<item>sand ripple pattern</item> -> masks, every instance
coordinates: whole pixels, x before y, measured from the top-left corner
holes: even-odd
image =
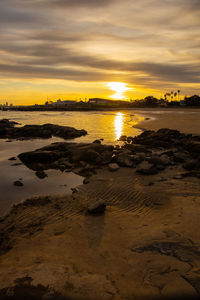
[[[78,196],[86,205],[92,202],[96,199],[103,199],[107,205],[109,210],[110,205],[110,210],[113,214],[117,214],[121,212],[129,212],[137,214],[145,215],[149,213],[154,209],[159,207],[163,202],[162,197],[158,195],[154,195],[143,192],[139,179],[133,178],[127,176],[125,179],[118,178],[107,180],[97,180],[89,185],[89,189],[87,185],[80,186]],[[116,207],[118,209],[112,211],[112,207]]]

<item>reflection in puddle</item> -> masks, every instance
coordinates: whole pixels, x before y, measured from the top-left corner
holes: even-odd
[[[63,195],[67,193],[71,193],[71,189],[81,184],[84,178],[73,173],[68,173],[57,170],[48,170],[44,172],[49,176],[43,179],[40,179],[36,176],[34,171],[29,169],[21,163],[17,156],[21,152],[29,151],[43,146],[49,143],[62,140],[58,139],[40,140],[38,139],[33,141],[32,140],[26,141],[14,141],[11,143],[7,143],[4,141],[0,141],[0,212],[0,216],[8,212],[12,204],[19,202],[22,200],[36,196],[43,195]],[[14,186],[13,182],[20,180],[24,185],[20,187],[18,186]],[[17,158],[13,161],[7,160],[13,156]]]
[[[116,140],[118,140],[122,134],[123,126],[123,113],[120,113],[120,112],[116,114],[115,119],[115,130]]]

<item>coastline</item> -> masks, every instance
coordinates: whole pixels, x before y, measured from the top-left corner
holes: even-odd
[[[161,128],[166,128],[178,130],[187,134],[193,134],[200,135],[200,126],[198,126],[199,118],[199,111],[195,111],[180,110],[177,112],[175,109],[171,111],[161,110],[162,114],[158,114],[158,110],[157,112],[148,110],[146,113],[137,113],[142,116],[150,118],[149,120],[145,120],[140,122],[138,125],[134,126],[134,127],[143,131],[148,130],[157,130]],[[184,114],[186,111],[188,115],[184,116]]]
[[[0,261],[1,272],[0,277],[0,299],[4,299],[7,292],[14,293],[12,299],[29,291],[35,295],[35,299],[40,299],[44,295],[50,299],[112,300],[131,299],[141,300],[154,298],[173,299],[184,295],[190,298],[199,296],[200,240],[198,232],[200,208],[199,178],[193,177],[180,177],[183,171],[182,166],[174,164],[156,174],[146,175],[138,174],[135,169],[122,167],[117,172],[110,172],[106,166],[102,166],[96,173],[89,178],[89,182],[78,187],[72,195],[39,197],[27,200],[15,206],[0,224],[2,242]],[[108,202],[105,214],[94,216],[85,213],[88,203],[96,198],[100,198]],[[145,121],[141,124],[147,129],[157,126],[165,121],[165,128],[170,120],[166,118]],[[195,123],[189,128],[195,131]]]

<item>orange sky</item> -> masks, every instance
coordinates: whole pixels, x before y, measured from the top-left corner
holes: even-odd
[[[151,94],[159,97],[168,91],[175,91],[180,89],[182,95],[199,94],[200,84],[200,48],[200,2],[195,0],[134,0],[94,0],[14,0],[6,1],[2,0],[0,4],[0,103],[26,104],[43,103],[47,100],[66,99],[76,99],[94,97],[131,99],[141,98]],[[118,82],[118,88],[113,89],[111,82]]]

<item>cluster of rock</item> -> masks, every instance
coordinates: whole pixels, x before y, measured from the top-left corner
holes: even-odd
[[[172,165],[181,164],[186,171],[183,172],[183,176],[193,176],[200,177],[200,137],[196,136],[183,134],[176,130],[165,129],[161,129],[157,131],[146,131],[136,137],[121,137],[124,142],[123,146],[102,145],[99,140],[89,144],[83,143],[55,143],[37,150],[20,154],[19,157],[24,164],[35,171],[45,170],[50,168],[59,169],[66,172],[71,171],[86,177],[90,176],[94,173],[96,169],[104,165],[108,165],[110,171],[116,171],[121,167],[136,168],[137,172],[146,175],[155,174],[163,170],[167,167]]]
[[[44,138],[50,138],[53,136],[60,137],[64,139],[68,139],[75,138],[86,135],[87,133],[84,129],[78,130],[72,127],[55,125],[54,124],[34,125],[26,125],[21,127],[17,127],[14,125],[20,125],[16,122],[10,121],[7,119],[4,119],[0,120],[0,138],[3,139],[23,139]]]

